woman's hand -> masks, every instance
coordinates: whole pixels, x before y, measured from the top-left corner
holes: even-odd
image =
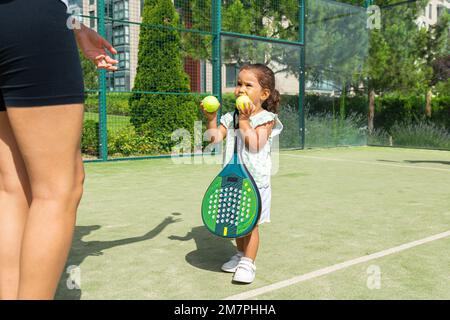
[[[117,54],[116,49],[107,41],[96,32],[82,24],[79,26],[82,28],[74,29],[76,39],[79,47],[82,51],[86,58],[92,61],[98,69],[105,69],[109,71],[115,71],[119,68],[113,65],[118,63],[118,61],[110,57],[106,52],[105,48],[113,54]]]

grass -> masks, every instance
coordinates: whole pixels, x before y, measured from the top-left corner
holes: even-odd
[[[231,284],[231,275],[220,271],[220,265],[235,251],[233,241],[213,237],[202,225],[199,209],[203,193],[220,168],[220,164],[175,164],[169,159],[160,159],[86,164],[87,177],[84,196],[79,211],[73,246],[67,266],[78,266],[81,271],[81,289],[69,290],[66,285],[68,273],[63,274],[57,295],[59,299],[220,299],[281,281],[322,268],[449,230],[450,218],[450,152],[376,147],[351,147],[281,152],[278,172],[273,178],[272,223],[260,226],[261,245],[258,255],[256,280],[249,286]],[[450,249],[448,239],[444,239],[388,256],[256,297],[263,299],[450,299],[449,259],[447,253]],[[372,290],[367,287],[367,267],[376,264],[381,270],[381,288]]]

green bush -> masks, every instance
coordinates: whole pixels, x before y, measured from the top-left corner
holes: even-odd
[[[450,96],[438,96],[432,98],[431,107],[432,105],[432,110],[431,121],[435,123],[436,125],[445,127],[446,128],[450,130]]]
[[[431,122],[424,121],[419,123],[397,123],[393,125],[390,132],[391,134],[394,146],[420,147],[450,149],[450,132],[446,129]]]
[[[280,108],[279,117],[283,125],[283,130],[279,138],[280,144],[280,148],[297,148],[301,146],[301,140],[300,124],[299,120],[300,120],[298,109],[296,106],[292,106],[288,104],[283,104],[282,108]]]
[[[424,97],[416,96],[408,96],[393,94],[395,95],[388,95],[381,97],[377,97],[375,100],[375,107],[374,128],[383,129],[387,131],[396,123],[405,122],[409,123],[418,122],[423,118],[425,110],[425,102]]]
[[[171,136],[174,131],[181,128],[185,128],[193,136],[194,123],[199,119],[198,109],[198,105],[193,98],[186,96],[162,95],[148,95],[138,100],[133,102],[131,122],[135,127],[137,132],[141,135],[146,136],[152,141],[160,143],[160,149],[165,152],[170,152],[172,147],[177,143],[171,140]]]
[[[321,115],[328,113],[337,115],[342,113],[343,117],[356,114],[367,114],[368,104],[366,96],[348,96],[343,100],[339,97],[333,97],[310,93],[305,95],[305,108],[308,109],[309,114],[312,115],[316,114]]]
[[[156,154],[160,153],[159,145],[146,136],[142,136],[137,134],[133,126],[129,125],[115,132],[110,135],[108,141],[108,154],[115,156],[130,156],[147,155]]]
[[[130,111],[129,100],[131,96],[131,93],[122,93],[116,92],[118,93],[108,93],[107,96],[107,113],[110,115],[117,115],[128,116],[130,115]]]
[[[129,156],[148,155],[161,153],[158,143],[145,136],[138,135],[133,126],[129,125],[115,131],[108,131],[108,154],[114,156]],[[99,157],[99,125],[98,121],[90,120],[86,120],[84,123],[81,146],[82,152],[85,155]]]
[[[387,146],[392,146],[392,138],[387,131],[386,131],[382,129],[374,129],[372,133],[367,135],[367,143],[368,145]]]
[[[99,106],[98,93],[94,93],[90,92],[85,94],[85,99],[84,103],[85,111],[88,112],[93,112],[98,113],[99,111]]]
[[[342,119],[341,117],[331,113],[313,114],[307,113],[306,116],[305,144],[309,147],[330,147],[342,145],[366,145],[367,141],[366,134],[367,134],[366,129],[365,118],[359,114],[355,113],[348,116]]]
[[[374,127],[381,132],[383,130],[388,132],[395,123],[419,123],[425,121],[425,97],[416,95],[412,96],[408,96],[401,94],[393,93],[375,98],[375,106]],[[310,115],[322,115],[326,113],[340,115],[342,110],[345,118],[355,113],[367,118],[368,110],[368,100],[366,96],[358,96],[346,97],[343,111],[340,97],[332,97],[314,94],[307,94],[305,98],[305,107]],[[436,125],[450,129],[450,96],[439,95],[432,98],[432,114],[429,120]],[[284,101],[288,99],[292,101],[295,97],[287,97],[283,96]]]
[[[108,115],[115,115],[130,116],[130,111],[129,101],[131,94],[129,93],[123,93],[116,92],[112,93],[107,93],[106,98],[106,106]],[[99,97],[98,93],[87,93],[85,101],[85,112],[92,112],[99,113]]]
[[[221,113],[222,115],[235,110],[235,103],[236,99],[234,93],[223,93],[222,96]]]
[[[84,123],[81,142],[81,148],[83,154],[94,156],[99,156],[99,122],[92,120],[85,120]]]
[[[373,145],[380,145],[391,146],[425,148],[450,149],[450,131],[444,127],[436,124],[428,120],[426,120],[421,122],[413,122],[409,123],[405,122],[401,123],[396,123],[391,127],[389,132],[383,129],[376,129],[372,134],[368,136],[368,144]]]

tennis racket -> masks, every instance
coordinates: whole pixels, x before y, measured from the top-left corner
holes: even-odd
[[[234,152],[231,160],[222,170],[212,182],[205,193],[203,198],[201,210],[203,222],[207,229],[215,235],[225,238],[237,238],[242,237],[250,233],[255,227],[259,220],[261,212],[261,200],[258,188],[252,176],[242,161],[237,147],[238,139],[236,130],[236,135],[234,140]],[[236,108],[233,119],[235,129],[239,129],[238,118],[239,113]]]

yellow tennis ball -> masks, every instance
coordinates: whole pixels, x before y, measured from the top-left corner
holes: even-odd
[[[214,96],[206,96],[202,101],[204,110],[211,113],[217,111],[220,105],[220,103],[218,99]]]
[[[241,110],[245,109],[245,105],[248,103],[252,103],[251,99],[248,96],[244,95],[240,95],[236,100],[236,107],[240,108]]]

